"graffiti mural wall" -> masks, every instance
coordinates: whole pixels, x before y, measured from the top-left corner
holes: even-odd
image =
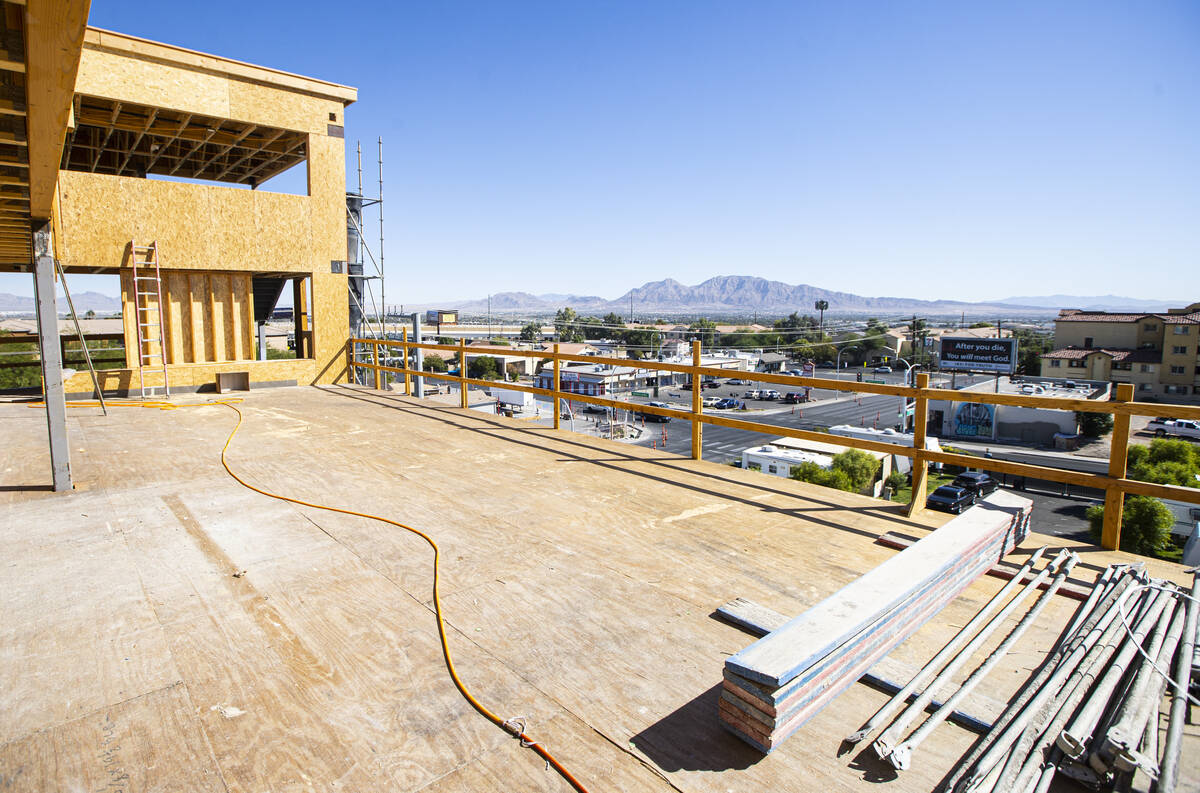
[[[953,435],[964,437],[976,437],[992,439],[993,434],[994,412],[994,406],[990,405],[974,403],[966,403],[959,406],[955,414]]]

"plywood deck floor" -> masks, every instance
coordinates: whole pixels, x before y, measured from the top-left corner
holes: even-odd
[[[49,493],[44,414],[21,404],[2,404],[0,425],[0,791],[396,791],[567,790],[538,758],[475,713],[453,689],[442,660],[430,604],[432,553],[421,539],[391,526],[267,499],[236,484],[221,468],[218,454],[237,417],[222,405],[163,411],[128,408],[70,410],[73,494]],[[972,733],[944,724],[916,754],[913,770],[897,775],[874,760],[868,747],[838,757],[839,739],[859,726],[886,698],[856,685],[767,758],[720,729],[716,713],[723,661],[752,637],[713,618],[713,609],[739,595],[781,612],[797,613],[895,553],[873,541],[886,530],[918,535],[946,520],[935,514],[912,523],[884,502],[386,394],[336,387],[272,389],[246,395],[246,422],[229,455],[232,466],[258,486],[306,499],[382,514],[429,532],[442,545],[444,605],[459,673],[480,699],[502,715],[525,717],[530,733],[559,756],[593,791],[931,790],[973,740]],[[1006,700],[1068,618],[1076,602],[1060,597],[981,690],[987,697]],[[892,655],[915,666],[927,659],[1002,583],[985,577]],[[1119,555],[1085,548],[1075,579],[1088,579]],[[1189,727],[1187,779],[1200,779],[1200,735]],[[1184,580],[1179,567],[1155,564],[1154,571]]]

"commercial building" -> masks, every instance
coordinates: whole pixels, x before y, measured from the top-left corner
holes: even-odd
[[[1041,374],[1045,377],[1074,378],[1133,384],[1137,400],[1185,403],[1200,403],[1200,302],[1162,313],[1087,312],[1071,309],[1061,311],[1055,322],[1054,350],[1041,357]]]
[[[980,441],[1012,441],[1027,444],[1056,445],[1056,437],[1074,437],[1079,429],[1074,411],[1007,405],[996,405],[946,400],[930,400],[927,433],[945,438]],[[1015,380],[1005,377],[998,380],[998,393],[1066,399],[1109,400],[1112,386],[1106,381],[1034,379]],[[991,392],[997,390],[997,383],[986,381],[960,390],[967,392]]]

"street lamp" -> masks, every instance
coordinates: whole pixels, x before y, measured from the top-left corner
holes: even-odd
[[[836,371],[836,376],[840,384],[840,372],[841,374],[840,358],[842,353],[851,350],[856,350],[861,349],[857,346],[851,346],[839,349],[837,356],[835,365]]]
[[[913,381],[912,370],[921,366],[918,364],[911,364],[905,359],[897,356],[896,361],[904,363],[906,368],[904,384],[910,386],[915,384]],[[907,429],[907,397],[902,396],[900,402],[899,422],[902,433]]]

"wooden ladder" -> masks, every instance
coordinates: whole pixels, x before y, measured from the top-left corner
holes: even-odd
[[[162,396],[169,398],[170,394],[165,352],[165,329],[162,306],[163,302],[161,277],[156,240],[147,246],[141,246],[131,240],[131,258],[133,270],[133,285],[138,348],[137,347],[139,382],[142,399],[146,398],[150,390],[162,388]],[[144,371],[148,368],[162,371],[162,386],[146,385]]]

